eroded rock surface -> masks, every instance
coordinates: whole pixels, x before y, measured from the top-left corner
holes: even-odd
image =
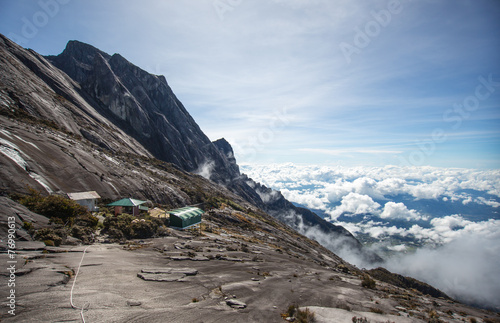
[[[316,250],[307,244],[292,245],[290,241],[280,239],[280,232],[272,232],[273,240],[256,240],[257,235],[244,235],[239,231],[229,230],[224,233],[205,233],[201,236],[183,234],[183,238],[173,236],[147,240],[142,248],[132,249],[116,244],[97,244],[90,246],[82,260],[84,247],[62,246],[68,252],[45,254],[40,251],[20,251],[18,259],[27,259],[20,268],[25,272],[16,278],[17,308],[15,317],[2,316],[2,322],[30,321],[33,317],[40,321],[64,321],[80,319],[80,311],[69,307],[71,287],[75,282],[72,298],[75,305],[88,307],[84,312],[85,320],[92,322],[128,322],[281,322],[290,305],[299,305],[301,309],[307,308],[314,313],[317,322],[352,322],[353,317],[366,318],[371,322],[428,322],[430,313],[444,322],[496,319],[496,314],[468,307],[450,300],[435,298],[378,281],[375,290],[361,287],[360,271],[337,258],[321,247]],[[197,246],[200,253],[211,260],[202,262],[170,260],[163,252],[164,248],[173,249],[176,244]],[[223,252],[229,257],[247,259],[248,254],[256,257],[240,262],[231,262],[215,257],[222,247],[238,244],[242,247]],[[73,275],[82,261],[76,282]],[[156,279],[140,279],[140,275]],[[1,274],[5,275],[5,268],[0,268]],[[282,252],[276,251],[277,242]],[[251,251],[260,251],[257,256]],[[321,255],[322,261],[316,261]]]

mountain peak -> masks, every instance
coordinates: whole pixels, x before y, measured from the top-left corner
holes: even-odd
[[[82,89],[98,103],[101,110],[104,114],[110,117],[110,121],[118,125],[129,135],[135,138],[157,158],[177,165],[187,171],[195,171],[207,163],[214,164],[216,171],[212,180],[225,182],[239,176],[239,171],[232,166],[233,162],[227,158],[211,143],[182,104],[176,97],[163,76],[152,75],[133,64],[121,55],[117,53],[110,55],[90,45],[77,41],[70,41],[61,55],[47,57],[55,66],[67,73],[70,77],[81,85]]]
[[[231,145],[230,144],[225,138],[221,138],[213,142],[216,147],[224,153],[224,155],[225,155],[231,158],[234,158],[234,152]]]
[[[101,55],[107,59],[109,59],[110,55],[89,44],[76,40],[72,40],[67,43],[67,44],[64,50],[61,54],[62,55],[77,56],[81,56],[82,54],[89,55],[89,54],[93,56],[97,53],[101,54]]]

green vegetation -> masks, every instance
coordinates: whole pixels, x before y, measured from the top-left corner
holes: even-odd
[[[43,228],[35,232],[34,237],[35,240],[43,241],[47,246],[59,246],[62,242],[64,238],[65,240],[67,236],[67,232],[65,229],[61,228],[62,229]]]
[[[370,312],[378,314],[384,314],[384,311],[378,308],[372,307],[370,307]]]
[[[93,221],[97,224],[97,219],[90,219],[92,216],[88,210],[74,201],[61,196],[55,195],[43,196],[40,192],[28,187],[30,194],[23,197],[22,196],[19,202],[33,212],[43,215],[49,218],[53,224],[63,224],[67,226],[72,226],[76,219],[85,218],[89,221]]]
[[[305,308],[305,310],[300,309],[298,305],[290,305],[286,313],[281,314],[282,318],[286,319],[290,317],[294,318],[293,322],[304,323],[312,323],[316,322],[315,314],[307,308]]]
[[[342,309],[348,311],[352,311],[351,307],[344,301],[338,301],[336,307],[337,308]]]
[[[81,240],[85,244],[90,244],[93,240],[93,235],[98,226],[98,219],[91,214],[87,209],[74,201],[58,195],[43,196],[40,192],[28,187],[29,195],[18,196],[18,201],[30,210],[34,212],[48,217],[53,226],[52,228],[44,228],[39,230],[35,230],[32,223],[28,222],[23,222],[23,228],[36,240],[44,241],[46,245],[54,246],[58,246],[66,239],[69,234]]]
[[[104,228],[102,232],[108,234],[113,239],[118,240],[133,239],[135,238],[142,239],[166,235],[166,219],[155,218],[147,216],[143,218],[137,218],[129,214],[123,214],[115,216],[107,216],[104,222]]]
[[[359,317],[359,318],[355,316],[353,317],[352,318],[352,322],[355,323],[368,323],[370,322],[367,318],[363,317]]]
[[[374,289],[376,288],[376,284],[375,280],[372,279],[369,275],[365,274],[362,279],[361,286],[365,288]]]
[[[443,321],[439,319],[439,316],[436,310],[435,311],[434,309],[429,312],[429,318],[428,322],[431,323],[438,323],[443,322]]]

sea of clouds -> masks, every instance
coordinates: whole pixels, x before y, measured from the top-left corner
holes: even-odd
[[[500,310],[500,170],[481,170],[448,168],[387,166],[383,167],[353,167],[300,165],[287,163],[266,165],[241,165],[242,171],[256,181],[281,192],[290,201],[312,209],[332,223],[343,226],[356,236],[362,235],[369,236],[372,241],[371,246],[376,251],[389,250],[395,253],[382,265],[390,270],[422,280],[463,301]],[[304,229],[306,235],[319,241],[328,241],[328,237],[322,237],[318,230]],[[361,267],[370,266],[347,254],[347,260]]]

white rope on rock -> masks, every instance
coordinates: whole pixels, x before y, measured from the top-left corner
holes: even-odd
[[[72,286],[70,294],[70,303],[72,308],[81,310],[80,313],[81,318],[83,322],[84,323],[85,323],[84,315],[83,314],[84,310],[88,309],[90,305],[90,303],[87,303],[83,306],[81,308],[74,305],[73,300],[73,290],[75,286],[76,280],[78,275],[86,252],[90,245],[84,249],[81,260],[77,269]]]

